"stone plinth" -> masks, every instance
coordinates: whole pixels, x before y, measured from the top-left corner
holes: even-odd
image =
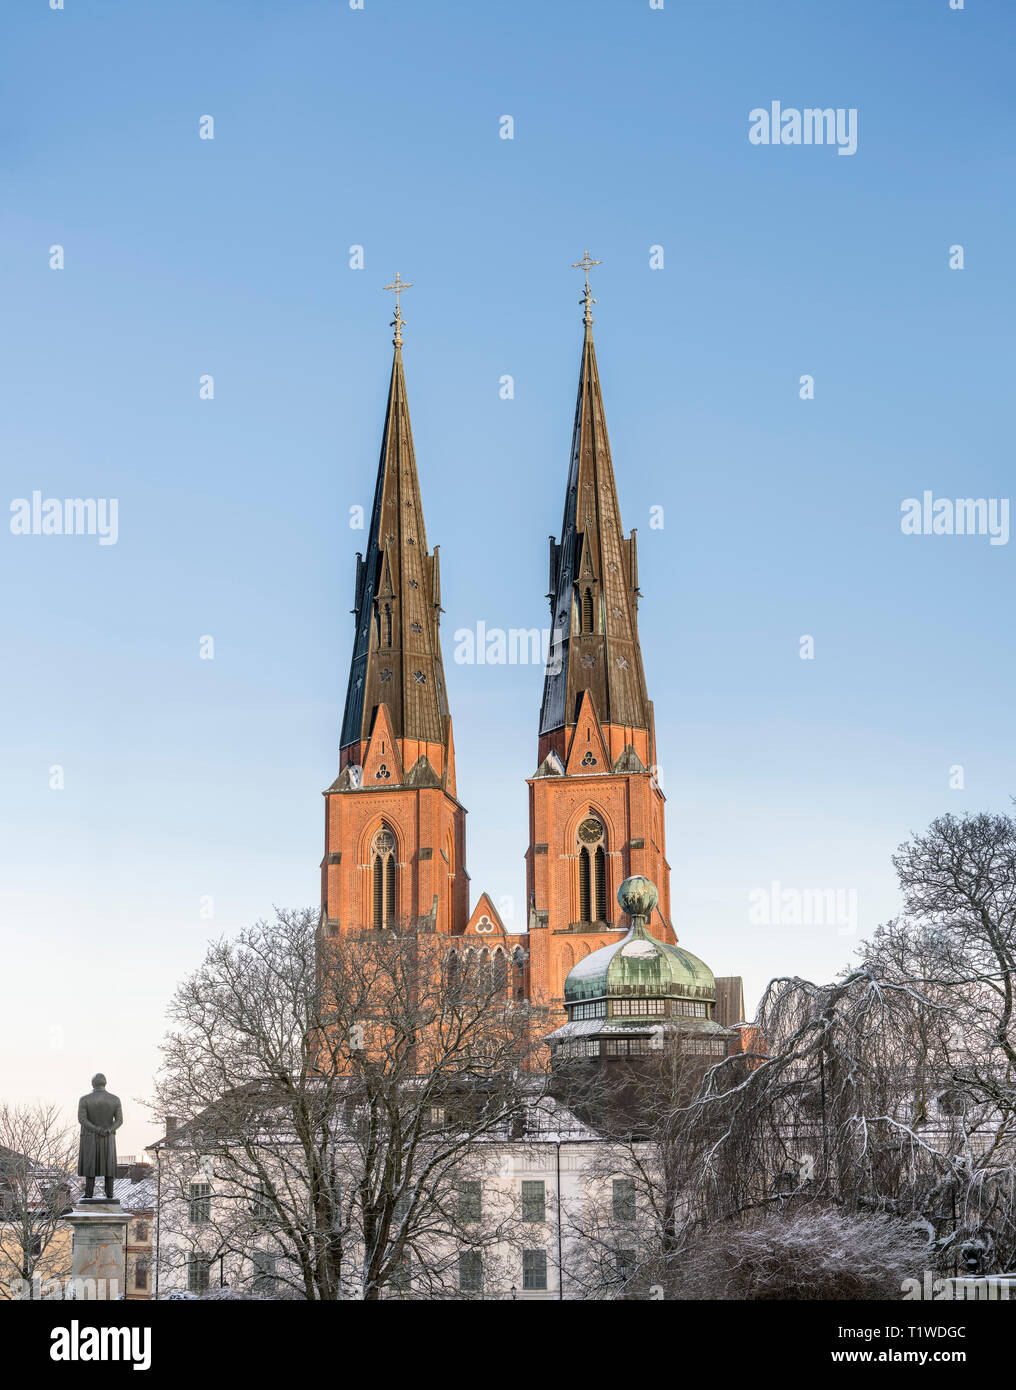
[[[125,1296],[124,1241],[130,1214],[124,1211],[117,1200],[82,1199],[65,1219],[72,1228],[72,1267],[67,1295],[80,1299],[114,1300]]]

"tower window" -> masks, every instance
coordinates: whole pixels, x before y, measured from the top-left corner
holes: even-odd
[[[397,905],[396,844],[395,836],[389,828],[383,827],[374,838],[372,849],[372,927],[377,931],[395,922]]]
[[[593,619],[593,597],[591,588],[587,587],[582,593],[581,606],[581,633],[590,633],[594,632]]]
[[[578,829],[578,876],[579,919],[584,922],[607,920],[608,891],[604,825],[597,817],[591,816],[582,821]]]
[[[585,922],[591,921],[591,882],[590,863],[588,850],[583,847],[579,853],[579,891],[580,921]]]
[[[602,844],[594,850],[592,865],[594,882],[593,887],[593,894],[596,910],[596,920],[605,921],[607,917],[606,866],[604,850]]]

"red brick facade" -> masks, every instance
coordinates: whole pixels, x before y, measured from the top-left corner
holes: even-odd
[[[359,750],[363,775],[359,787],[342,789],[343,775],[326,793],[325,855],[322,865],[322,913],[327,934],[373,925],[373,866],[378,833],[386,829],[394,836],[394,899],[391,918],[402,923],[430,917],[439,932],[461,933],[469,916],[469,882],[465,867],[465,811],[454,795],[453,752],[449,728],[448,774],[445,785],[406,786],[404,768],[429,753],[432,766],[447,750],[392,737],[386,705],[377,708],[372,739]]]
[[[581,957],[616,939],[629,926],[616,903],[616,888],[630,874],[644,874],[656,884],[660,901],[649,925],[655,936],[673,943],[663,797],[657,782],[653,713],[646,689],[636,618],[639,597],[635,537],[623,535],[591,332],[586,328],[561,541],[551,541],[552,658],[545,677],[535,773],[529,780],[529,844],[526,856],[528,932],[510,937],[485,894],[470,913],[465,857],[465,811],[456,798],[453,741],[443,679],[438,624],[440,605],[437,554],[427,550],[401,357],[397,345],[366,559],[357,556],[356,627],[338,777],[326,793],[325,856],[322,865],[322,931],[329,935],[427,918],[438,933],[469,936],[462,948],[505,955],[512,996],[548,1007],[550,1027],[560,1021],[564,978]]]

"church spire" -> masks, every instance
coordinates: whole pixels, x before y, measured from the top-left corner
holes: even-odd
[[[591,694],[600,723],[652,732],[652,713],[647,693],[637,627],[638,580],[635,531],[626,539],[623,534],[593,339],[589,269],[598,263],[586,253],[575,266],[585,271],[584,332],[570,465],[560,543],[551,538],[550,553],[551,652],[545,680],[540,729],[541,736],[576,723],[585,692]]]
[[[402,318],[398,295],[409,286],[397,276],[390,288],[396,293],[394,353],[381,451],[365,556],[357,554],[355,605],[356,631],[341,735],[342,761],[358,763],[380,705],[386,705],[392,738],[415,743],[408,766],[423,749],[419,745],[443,745],[447,756],[439,773],[451,773],[448,713],[439,637],[440,596],[437,547],[428,552],[402,358]]]

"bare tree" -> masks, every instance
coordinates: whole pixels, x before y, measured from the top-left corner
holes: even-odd
[[[673,1294],[676,1268],[681,1264],[687,1244],[690,1212],[689,1186],[695,1155],[686,1147],[691,1133],[685,1109],[700,1090],[708,1063],[681,1048],[678,1037],[661,1050],[629,1062],[570,1061],[555,1068],[554,1093],[579,1116],[593,1124],[604,1140],[587,1163],[581,1199],[566,1202],[563,1213],[565,1272],[571,1298],[646,1298],[651,1289]],[[708,1120],[701,1114],[693,1134],[698,1145],[703,1144]]]
[[[61,1219],[72,1204],[72,1176],[77,1137],[62,1123],[59,1110],[54,1106],[2,1104],[0,1112],[0,1299],[40,1297],[41,1282],[69,1274],[69,1240]]]
[[[533,1066],[539,1042],[530,1009],[511,1000],[503,973],[477,959],[471,966],[451,958],[449,938],[409,925],[333,938],[319,937],[315,911],[284,912],[210,948],[202,966],[180,985],[172,1004],[155,1109],[177,1121],[159,1150],[162,1179],[160,1257],[164,1270],[190,1262],[199,1289],[219,1275],[305,1299],[478,1296],[498,1278],[491,1262],[509,1241],[513,1214],[508,1204],[478,1197],[482,1176],[496,1160],[494,1146],[518,1131],[542,1087]]]
[[[900,1220],[920,1234],[929,1268],[1010,1269],[1016,1257],[1016,1093],[1012,997],[1016,936],[1016,823],[1006,816],[943,817],[901,849],[894,860],[905,896],[905,916],[881,926],[861,948],[857,963],[828,985],[794,978],[771,981],[750,1034],[755,1049],[710,1067],[697,1091],[657,1076],[658,1102],[641,1104],[652,1125],[633,1132],[604,1162],[635,1176],[639,1214],[637,1252],[626,1279],[613,1278],[614,1292],[653,1281],[671,1297],[683,1297],[685,1261],[701,1241],[736,1239],[727,1232],[751,1231],[771,1215],[796,1220],[837,1207],[846,1216],[880,1215]],[[604,1287],[618,1237],[609,1215],[593,1203],[576,1223],[586,1288]]]

